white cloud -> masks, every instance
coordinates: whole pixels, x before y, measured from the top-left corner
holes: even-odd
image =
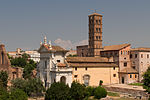
[[[55,44],[60,46],[66,49],[76,49],[76,46],[81,45],[87,45],[88,44],[88,40],[82,40],[74,43],[73,44],[71,40],[64,40],[60,38],[56,39],[54,42]]]

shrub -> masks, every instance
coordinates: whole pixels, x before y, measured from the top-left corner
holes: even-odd
[[[89,94],[89,96],[94,96],[95,87],[88,86],[87,88],[86,86],[86,89]]]
[[[1,87],[0,88],[0,100],[8,100],[9,97],[9,93],[7,92],[5,88]]]
[[[73,82],[71,86],[70,90],[69,94],[70,92],[71,99],[76,100],[82,100],[87,96],[89,95],[87,94],[85,85],[79,84],[81,83]]]
[[[39,94],[42,95],[42,93],[45,89],[44,88],[41,80],[36,78],[34,79],[30,79],[26,80],[20,79],[16,79],[12,81],[12,88],[15,89],[19,88],[20,89],[24,91],[28,96],[35,95],[35,96],[38,95],[39,97]]]
[[[99,99],[103,98],[107,96],[107,91],[103,88],[100,86],[96,88],[94,93],[94,97],[98,99]]]
[[[28,100],[28,98],[27,94],[23,91],[19,89],[14,89],[16,90],[11,91],[11,93],[9,97],[9,100]]]
[[[45,96],[45,100],[70,100],[70,96],[68,95],[69,93],[69,86],[67,85],[64,84],[66,83],[62,83],[56,82],[58,83],[53,83],[49,89],[48,87],[48,91],[47,89]]]

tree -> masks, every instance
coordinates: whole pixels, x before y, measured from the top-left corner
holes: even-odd
[[[24,67],[27,63],[27,60],[25,58],[19,57],[17,58],[13,58],[15,59],[9,60],[11,61],[11,65],[24,68]]]
[[[48,87],[48,91],[47,89],[45,96],[45,100],[70,100],[70,96],[68,95],[69,93],[69,86],[67,85],[64,84],[66,83],[62,83],[56,82],[58,83],[53,83],[49,89]]]
[[[143,88],[146,89],[147,92],[150,93],[150,66],[144,74],[143,77]]]
[[[45,89],[44,88],[41,80],[36,78],[32,79],[33,78],[26,80],[20,79],[16,79],[12,81],[12,89],[20,89],[24,91],[28,96],[35,95],[36,96],[37,95],[41,96],[39,95],[42,95],[43,91],[45,91]]]
[[[87,95],[86,89],[85,85],[79,84],[81,83],[73,82],[71,86],[70,90],[69,94],[70,92],[71,99],[76,100],[83,100]]]
[[[23,78],[27,79],[30,78],[31,78],[32,72],[34,68],[31,64],[27,64],[24,68],[23,73]]]
[[[24,91],[19,89],[16,89],[10,92],[12,93],[9,95],[9,100],[28,100],[28,96],[27,95]]]
[[[8,100],[9,96],[9,94],[5,88],[1,87],[0,88],[0,100]]]
[[[107,95],[107,91],[103,88],[100,86],[99,86],[95,89],[94,93],[94,97],[97,99],[100,99],[106,97]]]
[[[7,88],[8,79],[8,75],[6,71],[0,71],[0,80],[2,84],[3,87],[6,88]]]

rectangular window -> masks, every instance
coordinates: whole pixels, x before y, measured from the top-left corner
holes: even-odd
[[[75,71],[77,71],[77,67],[75,67]]]
[[[147,58],[149,58],[149,54],[147,54]]]
[[[127,62],[124,62],[124,67],[127,67]]]
[[[137,54],[135,54],[135,58],[137,58]]]
[[[143,54],[141,54],[141,58],[143,58]]]
[[[115,67],[112,68],[115,70]]]
[[[132,75],[130,75],[130,78],[132,78]]]
[[[132,54],[130,54],[130,58],[132,58]]]
[[[116,74],[113,74],[113,77],[116,77]]]
[[[135,78],[137,78],[137,75],[135,75]]]
[[[86,70],[89,68],[85,67],[85,71]]]

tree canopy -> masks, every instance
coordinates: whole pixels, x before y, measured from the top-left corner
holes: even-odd
[[[149,94],[150,92],[150,66],[144,74],[143,77],[143,86]]]

